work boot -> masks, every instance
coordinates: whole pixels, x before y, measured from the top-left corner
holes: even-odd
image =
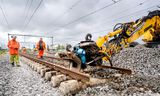
[[[88,67],[84,64],[82,64],[81,67],[83,69],[87,68]]]
[[[19,63],[17,66],[18,67],[20,67]]]
[[[14,67],[14,62],[11,63],[12,67]]]

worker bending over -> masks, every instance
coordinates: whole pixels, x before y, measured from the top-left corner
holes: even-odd
[[[21,66],[19,64],[19,53],[18,53],[20,45],[18,41],[16,41],[17,36],[16,38],[16,36],[11,36],[12,40],[11,39],[8,43],[8,45],[10,56],[10,62],[12,65],[13,66],[14,66],[16,62],[17,67]]]
[[[22,53],[26,54],[26,50],[27,51],[26,47],[22,47]]]
[[[37,48],[39,52],[38,54],[38,58],[43,58],[44,50],[46,49],[46,45],[42,38],[40,38],[39,42],[37,44]]]

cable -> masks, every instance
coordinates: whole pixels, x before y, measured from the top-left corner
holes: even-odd
[[[2,5],[0,5],[0,8],[2,12],[3,16],[8,27],[9,29],[10,27],[8,21],[6,17],[6,15],[2,7]],[[1,0],[1,2],[2,2],[2,1]]]
[[[83,0],[79,0],[76,2],[72,5],[71,4],[71,8],[70,6],[67,11],[62,14],[62,16],[63,16],[75,7]],[[59,16],[58,17],[59,19]]]
[[[152,7],[146,8],[135,12],[115,19],[111,21],[115,21],[115,20],[118,20],[136,13],[138,13],[156,7],[157,5],[151,6]],[[102,32],[107,30],[108,31],[108,30],[112,30],[111,28],[110,29],[106,29],[106,30],[101,31]],[[96,31],[92,33],[97,33],[100,32],[100,31]],[[159,4],[158,4],[159,5]]]
[[[101,11],[106,8],[111,6],[123,0],[118,0],[118,1],[111,3],[105,6],[91,12],[78,18],[79,19],[76,19],[60,27],[65,27],[76,22],[89,16]],[[58,30],[59,29],[55,29],[54,31]]]
[[[24,24],[25,24],[26,19],[28,15],[28,13],[27,6],[31,6],[29,5],[28,5],[30,0],[27,0],[25,4],[25,7],[23,15],[24,13]],[[24,25],[22,24],[21,26],[23,26],[20,28],[23,28]],[[27,11],[27,15],[26,13]],[[21,22],[23,23],[23,21]],[[31,2],[32,2],[32,1],[31,0]],[[28,9],[29,9],[29,8],[28,7]]]
[[[120,1],[116,1],[112,3],[98,9],[87,14],[78,18],[79,19],[76,19],[68,23],[61,27],[65,27],[76,22],[89,16],[101,11],[106,8],[111,6],[123,0],[118,0]]]
[[[30,22],[37,11],[40,7],[41,3],[42,5],[43,0],[41,0],[37,7],[36,8],[33,13],[30,17],[28,21],[24,27],[23,32],[25,30]]]
[[[33,2],[33,0],[31,0],[30,4],[29,4],[27,12],[24,20],[24,24],[23,28],[24,28],[26,21],[27,23],[27,18],[29,14],[29,11]],[[28,2],[29,2],[29,1],[28,0]]]
[[[114,18],[112,17],[117,16],[117,14],[120,14],[125,12],[134,8],[142,5],[147,1],[150,1],[148,0],[144,0],[143,2],[139,3],[136,5],[132,7],[119,12],[115,14],[108,17],[106,18],[108,19],[109,18]],[[101,24],[97,26],[99,26],[106,23],[107,22],[103,23],[99,23]],[[103,21],[106,20],[106,19],[101,20]]]
[[[125,12],[134,8],[142,5],[147,1],[148,1],[150,0],[146,0],[132,7],[119,12],[109,17],[106,18],[112,18],[113,16],[117,16],[117,14],[120,14]],[[104,21],[103,19],[102,21]]]
[[[0,20],[0,24],[3,25],[1,18]]]
[[[55,18],[52,22],[56,22],[57,20],[61,20],[58,18],[61,18],[71,10],[79,4],[82,0],[79,0],[76,2],[72,5],[70,5],[72,6],[67,9],[69,10],[67,10],[60,15]]]
[[[79,0],[73,4],[69,9],[72,9],[78,5],[82,0]]]
[[[137,13],[148,10],[149,9],[156,7],[158,5],[153,5],[155,6],[151,6],[151,7],[140,10],[127,15],[122,16],[113,20],[110,21],[114,21],[121,19],[125,17],[127,17],[136,13]],[[109,21],[111,20],[107,20]],[[108,23],[107,21],[106,23]]]
[[[27,0],[25,5],[24,14],[25,15],[27,8],[28,3],[29,5],[29,0]]]

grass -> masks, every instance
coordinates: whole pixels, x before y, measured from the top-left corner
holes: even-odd
[[[1,48],[0,53],[0,55],[5,54],[7,50],[2,50]]]

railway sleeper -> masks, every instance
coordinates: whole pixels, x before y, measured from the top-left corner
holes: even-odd
[[[43,66],[43,65],[36,63],[33,69],[35,71],[37,71],[37,68]]]
[[[45,66],[39,66],[37,67],[37,71],[40,75],[41,70],[47,67]]]
[[[46,72],[54,70],[50,68],[43,68],[45,69],[41,69],[40,75],[42,76],[40,77],[44,77]]]
[[[82,89],[82,85],[84,85],[82,83],[77,81],[78,80],[66,80],[68,81],[61,82],[59,88],[59,89],[64,95],[71,94],[75,94],[76,93]]]
[[[57,72],[55,71],[49,71],[45,73],[45,75],[44,79],[48,81],[50,81],[52,76],[55,76]]]
[[[27,61],[27,64],[33,68],[33,70],[37,71],[40,75],[41,73],[42,78],[43,76],[45,80],[50,81],[51,81],[53,87],[58,87],[61,92],[65,95],[70,94],[74,94],[81,90],[82,89],[84,89],[88,87],[95,86],[99,84],[105,83],[105,80],[95,78],[91,78],[89,82],[84,83],[83,81],[83,83],[80,81],[72,79],[70,76],[62,74],[62,73],[58,71],[54,71],[56,70],[50,68],[38,63],[25,58],[23,58],[26,63]]]
[[[51,79],[52,86],[55,87],[59,86],[61,82],[65,81],[66,79],[67,81],[67,76],[63,74],[60,75],[52,76]]]

